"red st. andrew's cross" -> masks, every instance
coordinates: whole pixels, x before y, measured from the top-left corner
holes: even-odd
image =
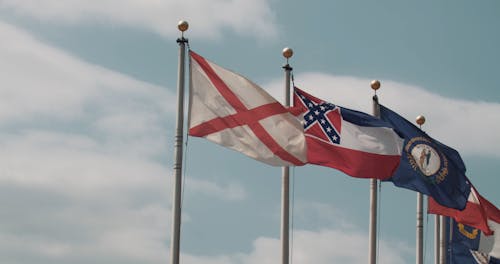
[[[277,156],[281,159],[296,165],[303,165],[304,163],[292,155],[276,142],[266,130],[258,121],[274,115],[282,114],[288,112],[280,103],[276,102],[262,105],[252,109],[247,109],[243,103],[239,99],[217,74],[204,58],[190,50],[190,55],[197,62],[208,77],[214,86],[225,99],[234,109],[237,113],[223,117],[218,117],[198,125],[189,130],[189,134],[193,136],[203,137],[222,130],[247,125],[262,143]]]

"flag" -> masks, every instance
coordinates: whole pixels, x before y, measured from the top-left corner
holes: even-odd
[[[494,231],[494,234],[489,236],[485,235],[481,230],[453,221],[452,226],[452,231],[451,240],[449,244],[450,252],[450,261],[447,263],[460,264],[468,264],[472,263],[487,264],[500,264],[500,223],[489,219],[490,228]]]
[[[440,204],[447,207],[464,210],[470,191],[470,186],[465,175],[465,166],[458,152],[455,150],[433,139],[420,129],[396,113],[385,107],[380,104],[380,115],[381,119],[391,124],[398,134],[404,138],[404,143],[403,152],[399,166],[390,180],[397,186],[417,191],[432,197]]]
[[[190,50],[190,95],[188,120],[189,126],[189,135],[197,137],[203,137],[210,141],[231,149],[241,152],[246,155],[257,160],[273,166],[302,165],[306,163],[306,148],[302,125],[298,119],[294,116],[283,106],[261,88],[244,77],[221,67],[207,60],[194,52]]]
[[[403,140],[384,122],[370,115],[331,104],[315,97],[295,87],[294,92],[294,106],[293,110],[297,115],[301,115],[304,121],[304,132],[306,136],[308,163],[335,168],[353,177],[386,179],[391,176],[399,164]]]
[[[449,264],[500,264],[499,260],[489,256],[486,254],[478,251],[472,250],[462,243],[451,240],[449,246],[448,244],[449,249],[446,263]]]
[[[500,222],[500,210],[486,199],[479,194],[475,188],[471,184],[471,188],[465,209],[461,211],[456,209],[444,207],[439,204],[431,197],[428,198],[428,213],[442,215],[452,217],[459,223],[464,224],[479,229],[486,235],[491,235],[492,231],[488,224],[488,219],[492,219],[495,221]]]

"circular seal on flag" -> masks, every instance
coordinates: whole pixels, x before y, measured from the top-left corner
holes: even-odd
[[[420,170],[425,176],[429,176],[433,175],[440,169],[441,161],[438,153],[434,148],[429,145],[425,144],[416,144],[411,150],[411,154],[418,166]]]
[[[409,140],[405,146],[405,151],[409,161],[414,170],[418,172],[425,177],[425,179],[433,183],[439,183],[443,181],[446,177],[448,173],[448,162],[445,156],[434,145],[428,138],[422,137],[415,137]]]

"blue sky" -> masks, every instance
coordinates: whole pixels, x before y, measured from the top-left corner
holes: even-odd
[[[289,45],[295,52],[290,61],[297,86],[319,97],[343,106],[370,112],[372,92],[369,85],[372,79],[379,79],[383,85],[378,94],[381,102],[410,120],[421,114],[428,118],[424,128],[429,134],[460,152],[467,166],[467,174],[482,195],[498,206],[500,202],[497,171],[500,160],[497,147],[500,142],[500,94],[497,90],[500,71],[499,2],[491,0],[476,2],[461,0],[450,3],[431,1],[363,1],[199,0],[117,1],[0,0],[0,192],[2,208],[0,231],[0,263],[166,263],[169,259],[177,59],[177,21],[188,20],[191,28],[186,33],[192,49],[213,62],[247,76],[280,100],[283,86],[282,49]],[[182,263],[234,263],[238,264],[275,263],[279,261],[280,199],[281,169],[268,166],[199,138],[189,138],[187,145],[181,240]],[[351,178],[335,170],[310,165],[293,169],[293,263],[367,263],[369,181]],[[383,182],[381,186],[380,208],[379,263],[414,263],[416,193]],[[425,254],[427,263],[433,260],[433,216],[425,216]]]

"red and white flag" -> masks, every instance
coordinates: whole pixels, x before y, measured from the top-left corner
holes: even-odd
[[[428,213],[447,216],[454,218],[456,222],[479,229],[484,232],[485,235],[491,235],[493,232],[490,227],[488,221],[493,221],[500,224],[500,210],[494,205],[478,193],[471,184],[471,189],[465,209],[461,211],[456,209],[446,207],[441,205],[429,196],[428,201]]]
[[[308,152],[308,163],[335,168],[351,176],[361,178],[375,178],[384,180],[390,178],[400,163],[403,140],[388,124],[370,115],[338,106],[319,99],[295,87],[294,92],[294,106],[291,111],[303,118]]]
[[[243,153],[248,156],[264,163],[275,166],[304,165],[306,161],[306,146],[302,123],[282,105],[260,87],[244,77],[221,67],[207,60],[194,52],[190,50],[190,81],[189,120],[189,136],[203,137],[215,143]]]

